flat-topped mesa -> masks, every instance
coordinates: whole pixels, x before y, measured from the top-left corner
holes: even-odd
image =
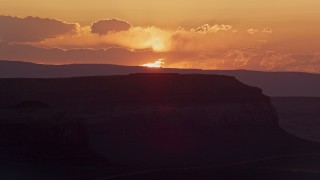
[[[0,84],[7,84],[0,89],[0,105],[9,107],[0,111],[0,118],[3,124],[10,122],[25,123],[32,121],[34,125],[43,123],[49,127],[58,125],[68,136],[54,135],[58,142],[65,141],[69,144],[88,144],[89,148],[115,162],[126,164],[136,163],[141,164],[162,164],[169,165],[173,163],[196,162],[216,161],[220,158],[227,159],[232,155],[239,157],[249,156],[253,153],[260,152],[257,157],[274,150],[270,142],[278,142],[276,134],[280,132],[277,115],[268,97],[258,88],[247,86],[233,77],[220,75],[188,74],[157,74],[137,74],[116,76],[94,77],[83,77],[59,79],[0,79]],[[78,128],[69,127],[68,121],[73,122],[74,117],[80,119]],[[41,133],[26,130],[26,133],[17,138],[24,137],[31,133],[29,137],[33,137],[33,132],[41,137]],[[48,108],[39,107],[38,104],[46,104]],[[12,131],[6,131],[9,135]],[[5,123],[3,119],[8,119]]]
[[[87,77],[60,79],[0,79],[0,84],[9,84],[0,89],[0,96],[7,96],[0,99],[6,100],[11,95],[10,101],[22,96],[29,98],[26,100],[35,100],[42,101],[50,105],[63,105],[61,106],[81,104],[85,105],[84,103],[91,106],[100,104],[105,105],[111,105],[118,104],[122,105],[139,104],[161,104],[165,103],[178,104],[208,104],[226,102],[252,102],[270,102],[269,98],[262,94],[261,89],[248,86],[235,79],[234,77],[219,75],[187,74],[188,75],[170,74],[160,74],[155,73],[151,74],[136,74],[121,76]]]
[[[148,102],[159,103],[163,102],[192,104],[201,103],[235,102],[252,102],[267,101],[270,99],[263,95],[261,89],[248,86],[235,79],[235,77],[219,75],[190,74],[182,75],[174,73],[152,73],[148,74],[140,73],[138,74],[131,74],[129,77],[123,76],[122,79],[126,84],[128,80],[132,82],[132,86],[128,85],[125,89],[117,88],[116,92],[122,93],[123,98],[116,98],[119,100],[125,99],[129,101],[143,102],[148,103]]]
[[[109,111],[123,113],[120,109],[125,108],[124,112],[139,113],[146,113],[143,111],[158,111],[159,107],[170,107],[171,111],[187,113],[195,112],[193,116],[197,116],[198,110],[207,112],[208,116],[218,117],[219,120],[235,117],[234,121],[244,122],[270,124],[277,125],[277,119],[276,114],[268,96],[263,95],[261,89],[249,86],[242,83],[233,77],[221,75],[188,74],[162,73],[154,73],[148,74],[140,73],[128,75],[96,77],[83,77],[59,79],[0,79],[0,84],[6,84],[0,91],[0,97],[2,105],[15,105],[27,100],[31,100],[38,101],[53,107],[58,107],[72,109],[90,109],[93,111]],[[194,108],[189,112],[184,107],[186,106]],[[207,113],[201,113],[202,116]]]

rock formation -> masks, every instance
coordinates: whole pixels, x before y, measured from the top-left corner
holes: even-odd
[[[300,147],[306,147],[305,143],[286,134],[278,126],[278,121],[276,112],[270,101],[269,97],[265,96],[259,88],[248,86],[240,82],[233,77],[218,75],[212,75],[146,74],[133,74],[125,76],[90,77],[57,79],[0,79],[0,84],[5,84],[0,90],[0,105],[1,109],[0,114],[3,135],[1,141],[2,146],[8,140],[12,143],[36,145],[43,146],[48,143],[58,148],[67,147],[73,151],[87,148],[117,163],[161,166],[208,164],[249,159],[284,153],[298,152]],[[49,108],[36,109],[32,107],[21,106],[23,101],[48,105]],[[42,136],[40,140],[35,136]],[[24,141],[22,137],[27,137]]]

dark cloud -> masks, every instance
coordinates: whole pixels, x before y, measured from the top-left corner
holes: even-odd
[[[91,29],[92,29],[92,33],[95,33],[101,35],[107,34],[111,32],[127,31],[128,30],[132,27],[131,26],[128,22],[122,20],[116,19],[109,19],[105,20],[101,20],[96,22],[92,24]]]
[[[40,41],[47,38],[52,38],[63,34],[70,33],[74,33],[77,31],[78,25],[65,22],[53,19],[48,19],[36,17],[29,17],[23,18],[8,16],[0,16],[0,42],[33,42]]]
[[[150,50],[132,51],[122,48],[96,49],[73,49],[67,50],[56,48],[43,48],[27,45],[23,45],[13,44],[11,45],[3,43],[0,43],[0,60],[15,60],[33,62],[37,63],[52,64],[68,64],[79,63],[90,64],[94,63],[103,64],[109,64],[130,65],[134,66],[152,62],[158,59],[162,58],[160,53],[155,53]]]

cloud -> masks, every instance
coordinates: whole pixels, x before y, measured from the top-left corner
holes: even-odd
[[[205,25],[195,29],[189,31],[182,29],[177,30],[177,31],[172,33],[171,40],[171,46],[170,50],[175,51],[193,52],[206,51],[215,51],[237,49],[241,49],[247,47],[252,47],[261,46],[260,38],[264,38],[267,42],[271,37],[250,36],[247,32],[242,31],[238,31],[231,26],[227,25],[217,25],[211,26]]]
[[[252,60],[253,56],[255,56],[255,55],[245,49],[240,49],[242,50],[230,50],[226,52],[224,57],[225,59],[229,59],[229,62],[233,64],[231,65],[238,68],[247,66],[250,60]]]
[[[122,20],[116,19],[108,19],[104,20],[101,20],[93,23],[91,27],[92,31],[91,32],[96,34],[103,35],[107,34],[111,32],[115,32],[126,31],[130,29],[131,27],[131,25],[127,22]]]
[[[261,48],[245,48],[241,49],[224,50],[216,52],[207,52],[191,53],[187,54],[183,53],[176,53],[173,57],[173,53],[167,55],[166,60],[166,67],[175,68],[175,67],[184,68],[216,69],[243,69],[265,71],[287,71],[319,73],[320,71],[320,53],[301,54],[297,53],[288,53],[276,51],[269,51],[265,49]]]
[[[230,25],[222,24],[217,24],[213,25],[205,24],[197,28],[189,30],[183,28],[175,29],[177,30],[160,28],[152,26],[144,27],[133,27],[127,22],[117,19],[99,20],[91,25],[93,26],[79,27],[77,35],[65,35],[54,38],[45,39],[38,42],[25,43],[33,46],[50,48],[55,47],[64,49],[85,48],[93,48],[97,49],[115,47],[121,47],[129,49],[152,49],[158,52],[171,52],[180,51],[185,53],[189,51],[193,52],[208,51],[226,49],[240,49],[244,47],[250,47],[261,43],[259,38],[254,36],[250,36],[244,32],[239,32]],[[263,37],[266,43],[269,37]]]
[[[82,32],[77,35],[69,36],[64,36],[57,38],[51,39],[47,39],[41,42],[31,43],[33,45],[37,46],[50,48],[51,47],[57,47],[66,49],[81,48],[94,48],[98,49],[100,48],[121,47],[129,49],[152,49],[155,51],[163,52],[168,50],[170,46],[170,42],[171,32],[154,27],[133,27],[126,31],[121,31],[107,34],[103,35],[95,34],[87,31],[87,27],[82,27],[80,32]]]
[[[94,63],[101,64],[111,64],[126,65],[130,65],[134,66],[151,62],[156,60],[162,58],[162,53],[155,53],[151,50],[146,50],[134,51],[121,48],[95,49],[70,49],[68,50],[56,48],[42,48],[29,45],[10,44],[0,43],[0,60],[15,60],[24,61],[47,64],[66,64],[79,63],[90,64]]]
[[[34,42],[43,40],[47,38],[53,38],[65,34],[69,33],[71,34],[76,33],[79,26],[78,24],[68,23],[54,19],[47,19],[36,17],[30,17],[23,18],[8,16],[0,16],[0,41],[5,42]]]
[[[227,50],[213,51],[187,52],[180,52],[176,51],[172,52],[163,52],[161,53],[150,50],[129,50],[122,48],[94,49],[70,49],[68,50],[56,48],[43,48],[26,45],[0,43],[0,59],[7,60],[16,60],[48,64],[68,64],[72,63],[97,64],[114,64],[135,66],[150,63],[160,59],[166,59],[166,67],[171,68],[188,68],[211,69],[241,69],[273,71],[300,71],[318,73],[320,72],[320,53],[308,54],[302,54],[284,53],[255,48],[248,48]]]
[[[269,34],[273,33],[273,30],[270,28],[266,28],[261,31],[264,33],[269,33]]]
[[[272,34],[273,32],[274,31],[270,28],[266,28],[260,31],[259,29],[251,28],[247,30],[247,33],[254,35],[254,34],[261,33],[265,33]]]
[[[232,29],[232,26],[230,25],[225,25],[223,24],[219,25],[215,25],[211,26],[208,24],[206,24],[202,26],[195,29],[191,29],[192,32],[203,33],[215,33],[221,31],[227,31]]]
[[[276,71],[293,71],[320,72],[320,53],[313,53],[317,50],[316,37],[305,39],[297,39],[291,38],[293,43],[286,39],[280,39],[285,34],[272,34],[273,30],[269,28],[259,29],[243,27],[234,28],[230,25],[219,24],[213,25],[206,24],[194,29],[179,28],[175,30],[150,26],[146,27],[133,27],[127,22],[116,19],[98,21],[89,26],[81,27],[77,24],[72,24],[57,20],[33,17],[21,18],[6,16],[0,16],[0,59],[9,60],[19,60],[39,63],[56,64],[83,63],[94,63],[128,65],[133,66],[155,62],[160,59],[165,59],[166,67],[173,68],[229,69],[242,69]]]
[[[297,71],[308,72],[319,73],[320,71],[320,60],[319,53],[306,54],[288,53],[281,53],[274,51],[267,51],[261,61],[260,65],[266,69],[264,70],[281,71]]]
[[[251,28],[247,30],[248,33],[253,35],[257,33],[258,32],[260,31],[257,29]]]

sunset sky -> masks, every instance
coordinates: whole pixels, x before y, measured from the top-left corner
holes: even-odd
[[[164,0],[160,1],[140,0],[120,0],[114,1],[104,0],[0,0],[0,59],[7,60],[17,60],[40,63],[51,64],[92,63],[131,65],[137,66],[162,61],[165,67],[174,68],[229,69],[243,69],[269,71],[299,71],[320,73],[320,0],[280,0],[274,1],[240,0]]]

